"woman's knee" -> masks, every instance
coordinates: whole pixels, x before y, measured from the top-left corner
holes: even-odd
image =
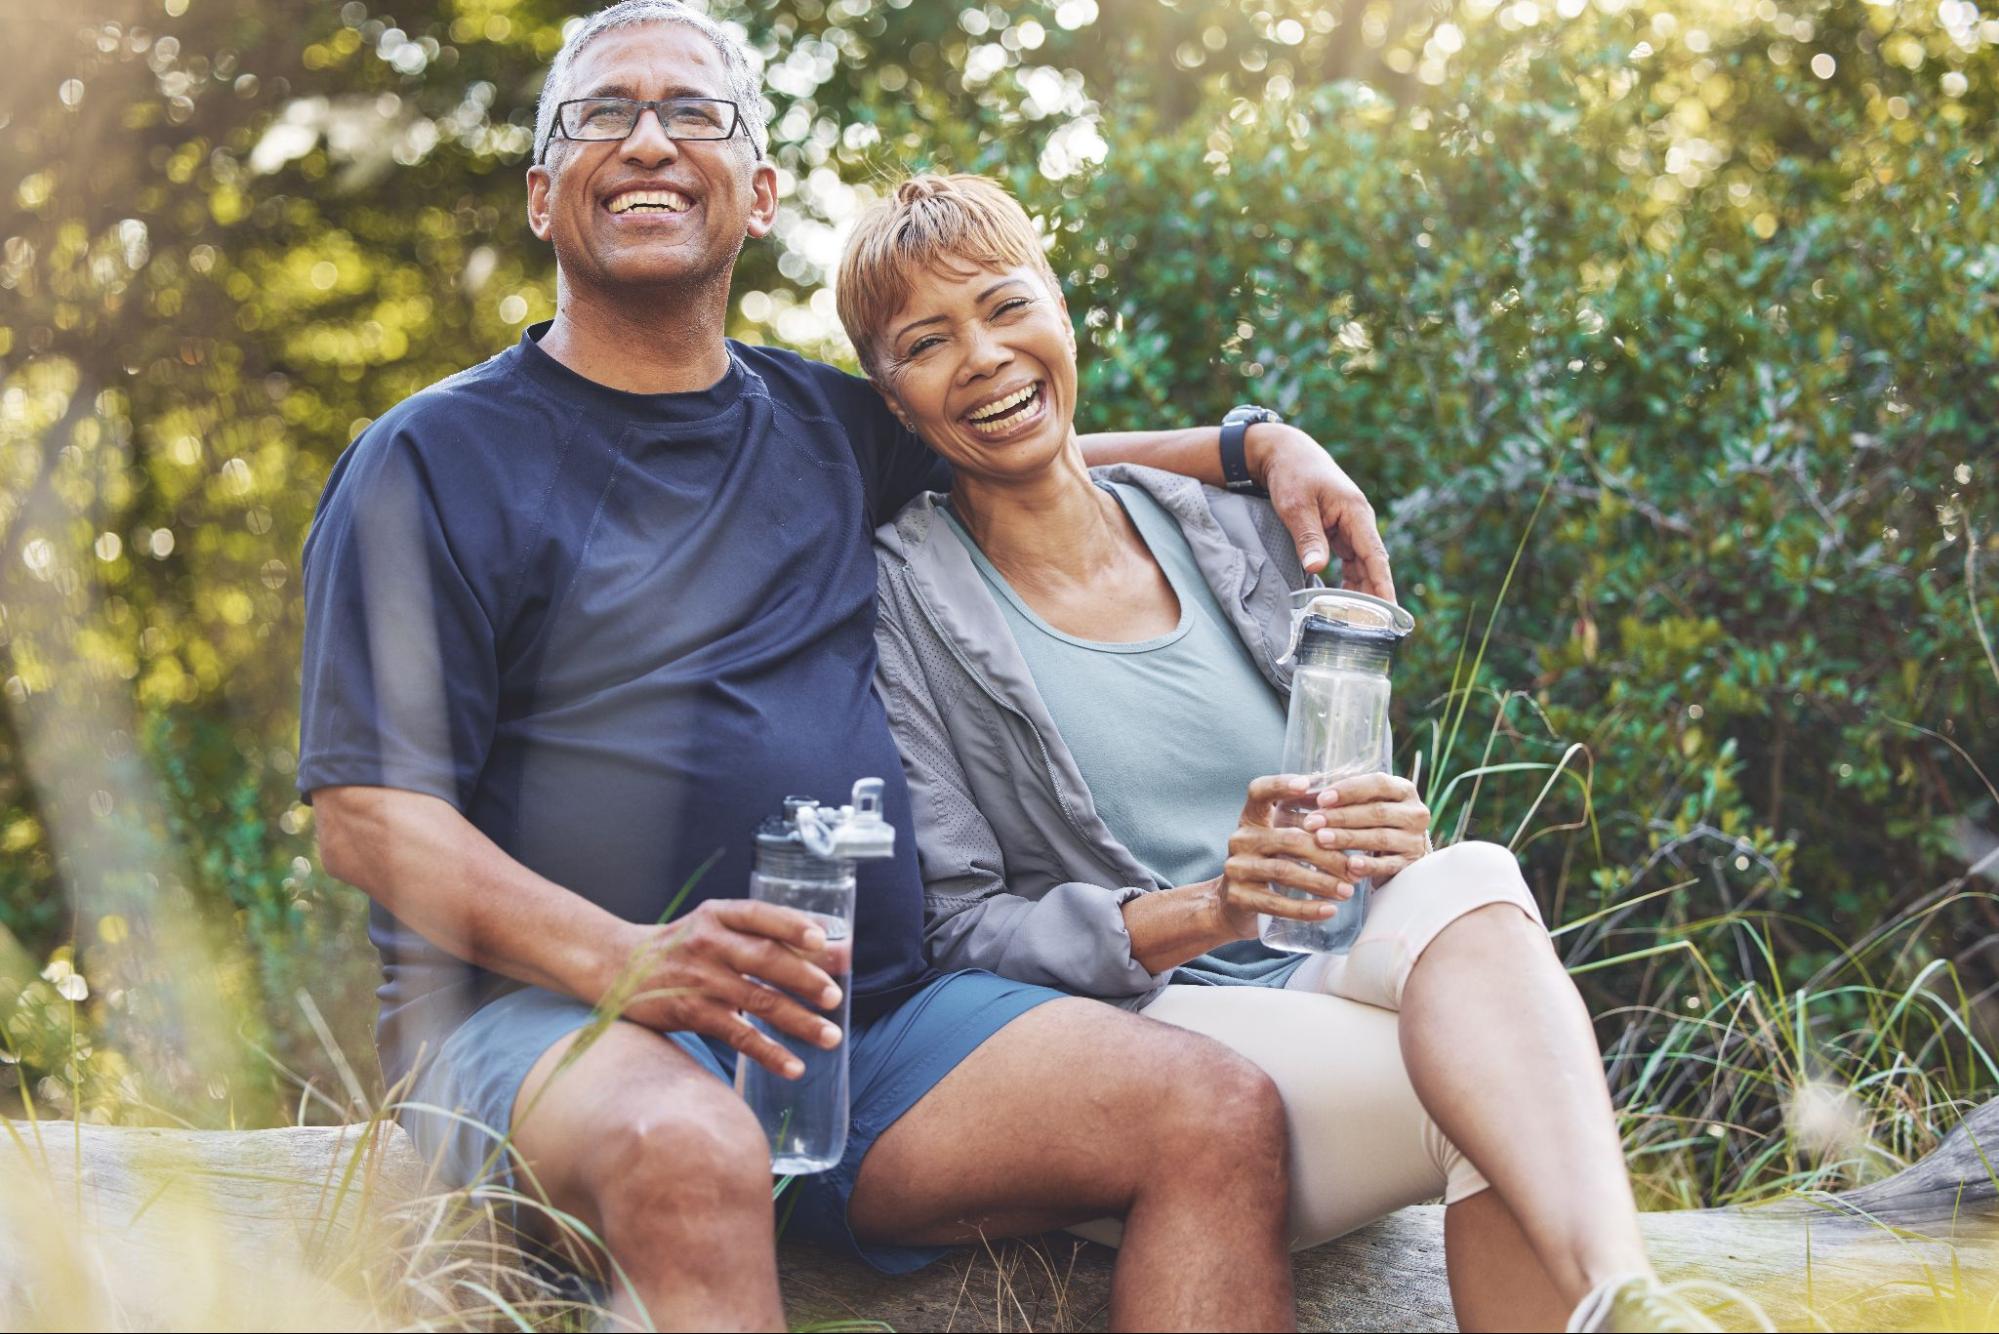
[[[1496,843],[1475,840],[1462,842],[1439,848],[1423,857],[1401,874],[1425,881],[1427,893],[1444,892],[1468,898],[1525,897],[1530,901],[1518,860],[1510,850]]]
[[[1455,844],[1426,855],[1387,885],[1378,908],[1370,908],[1369,926],[1357,944],[1338,985],[1343,994],[1399,1011],[1410,977],[1426,959],[1437,956],[1440,945],[1454,946],[1477,939],[1483,950],[1495,950],[1509,957],[1523,957],[1538,952],[1552,956],[1552,944],[1514,854],[1498,844],[1477,841]]]
[[[1544,934],[1539,910],[1514,854],[1501,845],[1473,840],[1438,849],[1404,870],[1390,886],[1401,901],[1390,910],[1398,916],[1413,915],[1414,921],[1404,921],[1404,937],[1428,941],[1461,918],[1502,905],[1531,924],[1535,931]],[[1423,919],[1436,924],[1425,929]]]

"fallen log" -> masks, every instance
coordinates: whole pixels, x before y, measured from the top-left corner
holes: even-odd
[[[0,1156],[0,1326],[41,1325],[57,1314],[131,1327],[338,1328],[380,1323],[382,1284],[417,1283],[439,1307],[496,1283],[513,1254],[486,1220],[434,1186],[402,1131],[392,1124],[214,1133],[14,1122]],[[1657,1264],[1668,1279],[1702,1279],[1741,1288],[1785,1328],[1995,1327],[1999,1313],[1999,1101],[1974,1111],[1932,1154],[1883,1181],[1839,1195],[1793,1196],[1767,1205],[1648,1214],[1641,1221]],[[1085,1329],[1102,1327],[1113,1252],[1054,1236],[969,1249],[918,1275],[892,1280],[800,1245],[784,1245],[781,1267],[793,1322],[867,1318],[904,1330]],[[1301,1329],[1452,1330],[1439,1207],[1422,1205],[1295,1258]]]

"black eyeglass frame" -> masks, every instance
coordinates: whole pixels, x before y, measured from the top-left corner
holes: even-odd
[[[651,99],[600,96],[564,100],[556,106],[548,138],[541,146],[536,160],[537,164],[545,163],[549,147],[558,135],[573,142],[621,142],[635,132],[646,111],[650,110],[660,125],[662,133],[675,142],[721,142],[732,138],[746,127],[740,104],[732,99],[686,96]],[[596,137],[573,135],[563,121],[567,108],[588,103],[621,103],[635,108],[630,127],[622,134]],[[665,113],[667,108],[689,104],[728,107],[730,114],[729,129],[718,135],[680,135],[670,131]],[[753,152],[761,159],[761,150],[752,139]]]

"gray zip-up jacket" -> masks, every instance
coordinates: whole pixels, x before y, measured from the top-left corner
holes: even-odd
[[[909,780],[926,902],[925,948],[936,967],[975,968],[1139,1008],[1166,982],[1133,959],[1121,905],[1159,887],[1099,818],[1076,762],[1055,727],[1000,610],[963,541],[938,511],[943,495],[920,496],[877,532],[879,687]],[[1180,524],[1200,571],[1265,676],[1279,691],[1288,691],[1289,592],[1308,584],[1290,535],[1267,503],[1152,469],[1119,465],[1092,470],[1094,477],[1144,488]]]

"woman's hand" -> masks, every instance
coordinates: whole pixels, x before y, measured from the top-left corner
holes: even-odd
[[[1343,871],[1349,880],[1367,878],[1379,885],[1430,851],[1430,812],[1411,781],[1385,772],[1342,778],[1317,793],[1317,807],[1302,822],[1321,848],[1344,853]]]
[[[1296,812],[1310,806],[1308,779],[1299,775],[1278,775],[1252,780],[1238,827],[1231,836],[1223,872],[1213,884],[1213,904],[1220,932],[1230,939],[1245,939],[1256,935],[1258,913],[1314,922],[1329,918],[1354,891],[1347,856],[1318,841],[1321,835],[1299,825],[1320,817],[1316,807],[1301,816]],[[1314,895],[1311,899],[1295,899],[1272,891],[1273,882]]]

